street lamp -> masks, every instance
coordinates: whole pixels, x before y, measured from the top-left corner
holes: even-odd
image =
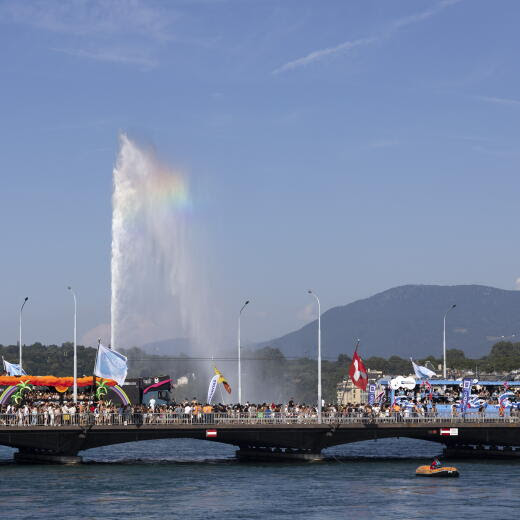
[[[447,376],[446,369],[446,317],[449,312],[456,307],[456,304],[452,304],[450,308],[445,312],[443,320],[443,373],[443,377],[445,380]]]
[[[20,373],[22,373],[22,312],[25,305],[29,298],[25,297],[20,309],[19,322],[19,361]]]
[[[246,306],[251,302],[247,299],[240,310],[238,320],[238,401],[241,405],[241,315]]]
[[[322,423],[322,391],[321,368],[321,312],[320,301],[318,297],[312,290],[308,290],[308,293],[313,296],[316,300],[318,304],[318,423]]]
[[[73,399],[74,403],[77,403],[77,302],[76,295],[71,286],[67,286],[68,290],[72,293],[74,301],[74,335],[73,358]]]

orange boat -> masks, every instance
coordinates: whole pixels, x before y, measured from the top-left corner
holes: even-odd
[[[459,477],[459,472],[457,468],[453,467],[446,466],[444,467],[432,468],[428,465],[424,465],[417,468],[416,472],[416,476],[431,477],[443,478],[452,477]]]

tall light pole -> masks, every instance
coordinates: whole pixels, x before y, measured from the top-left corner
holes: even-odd
[[[242,401],[241,396],[241,315],[246,306],[251,302],[247,299],[240,310],[238,320],[238,401],[240,405]]]
[[[20,309],[19,320],[19,361],[20,373],[22,370],[22,312],[25,305],[29,298],[25,297]]]
[[[77,403],[77,302],[76,295],[71,286],[68,286],[68,290],[72,293],[74,301],[74,335],[73,358],[73,399],[74,403]]]
[[[447,315],[450,311],[456,307],[456,304],[452,304],[450,308],[445,312],[443,320],[443,377],[445,380],[447,376],[446,357],[446,319]]]
[[[318,423],[322,423],[322,390],[321,367],[321,310],[320,301],[318,297],[312,290],[308,290],[308,293],[312,295],[316,300],[318,304]]]

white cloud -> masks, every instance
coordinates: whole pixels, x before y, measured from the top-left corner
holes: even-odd
[[[318,50],[311,53],[303,57],[289,62],[274,70],[273,73],[276,74],[297,68],[303,66],[305,66],[313,62],[318,61],[328,56],[348,51],[356,47],[368,45],[377,41],[377,38],[363,38],[357,40],[344,42],[334,47]]]
[[[37,30],[54,33],[62,39],[63,45],[55,46],[52,50],[80,58],[106,62],[153,67],[159,63],[154,57],[162,45],[169,41],[177,39],[172,27],[178,19],[177,13],[171,8],[171,4],[154,1],[134,0],[66,0],[35,0],[31,2],[21,2],[14,0],[6,0],[0,4],[0,24],[22,25],[29,26]]]
[[[495,104],[499,104],[509,106],[520,107],[520,100],[513,99],[507,98],[492,97],[486,96],[477,96],[477,99],[487,102]]]
[[[463,0],[442,0],[442,1],[428,9],[419,13],[414,14],[400,19],[393,22],[390,27],[389,32],[393,32],[398,30],[403,27],[416,23],[423,21],[437,14],[446,8],[461,2]]]
[[[104,36],[118,34],[126,35],[131,34],[144,36],[150,39],[164,40],[171,38],[170,27],[176,16],[172,10],[154,8],[154,2],[147,2],[140,0],[69,0],[65,1],[55,0],[37,0],[30,2],[22,2],[15,0],[6,0],[0,7],[0,21],[29,25],[47,31],[86,36],[100,35]]]
[[[158,65],[158,62],[146,54],[140,53],[133,53],[130,51],[122,49],[103,49],[93,50],[77,49],[53,48],[52,50],[72,56],[91,59],[96,61],[100,61],[124,64],[130,64],[141,65],[147,68],[152,68]]]
[[[332,47],[314,51],[300,58],[288,62],[272,71],[273,75],[288,71],[320,61],[327,57],[347,52],[357,47],[366,46],[370,45],[390,37],[403,28],[410,25],[421,22],[437,14],[446,8],[463,0],[444,0],[429,9],[397,20],[388,25],[386,29],[377,35],[344,42]]]

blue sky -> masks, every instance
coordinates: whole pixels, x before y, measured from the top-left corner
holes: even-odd
[[[244,298],[253,300],[243,320],[244,341],[266,340],[303,325],[316,315],[306,289],[312,287],[321,298],[323,310],[405,283],[480,283],[513,290],[520,275],[516,220],[519,192],[520,90],[518,64],[520,3],[513,1],[290,1],[216,0],[168,1],[0,1],[1,113],[0,202],[2,258],[0,306],[0,343],[16,343],[19,307],[25,295],[31,298],[24,312],[24,341],[62,342],[72,338],[72,300],[65,286],[73,284],[79,300],[79,337],[90,341],[110,318],[110,233],[112,176],[121,131],[154,148],[162,159],[189,176],[192,194],[191,228],[201,244],[198,252],[221,329],[214,336],[234,339],[237,313]]]

